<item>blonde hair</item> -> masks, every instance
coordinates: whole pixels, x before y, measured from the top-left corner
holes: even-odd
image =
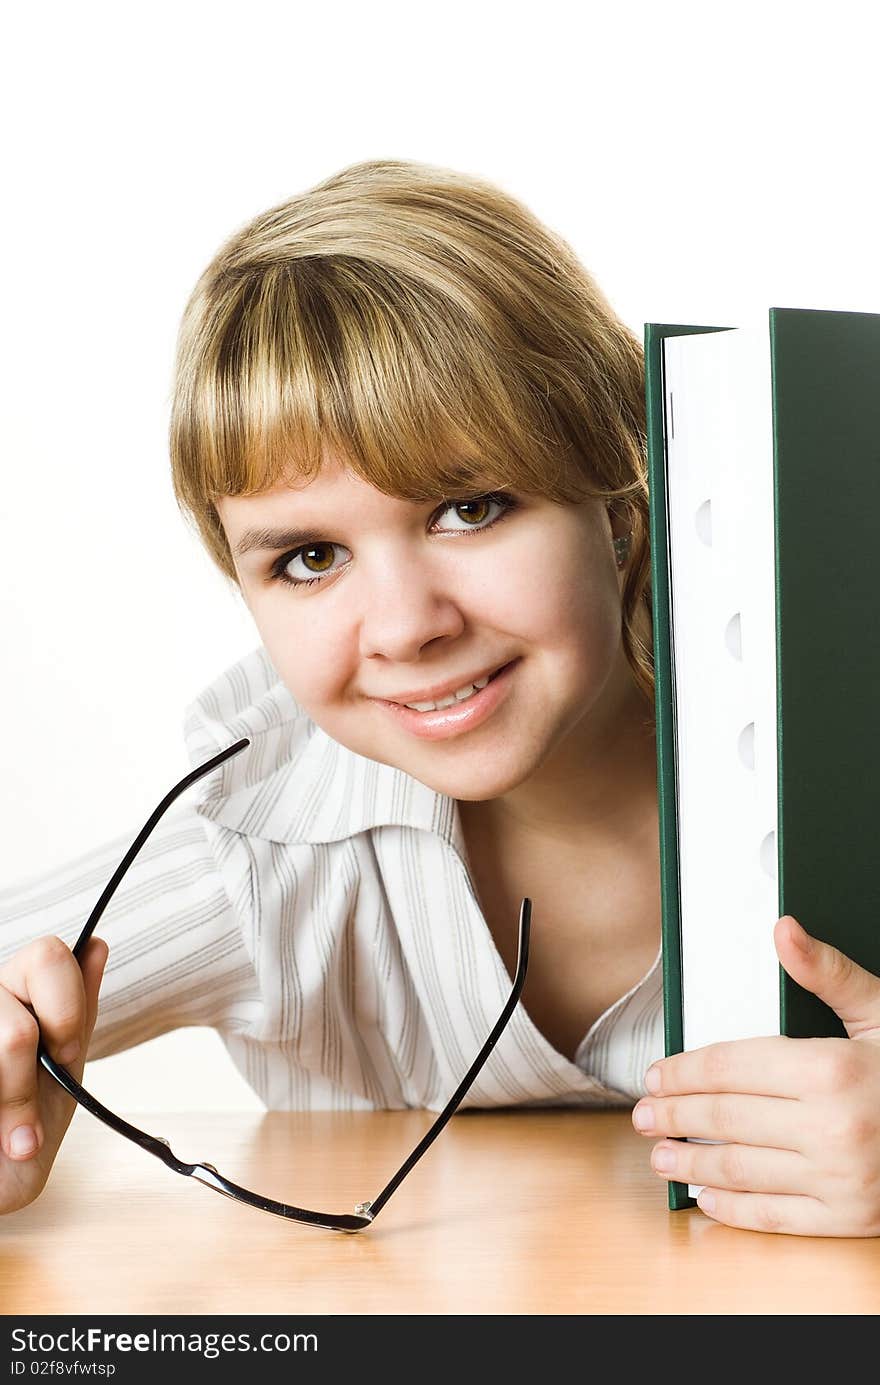
[[[467,174],[414,162],[379,160],[354,164],[253,219],[223,244],[199,279],[183,315],[178,342],[170,430],[170,452],[175,499],[222,573],[238,586],[236,570],[214,502],[222,496],[253,495],[292,473],[309,480],[319,471],[324,447],[331,445],[358,475],[388,495],[421,502],[507,486],[562,502],[599,498],[626,516],[632,537],[622,596],[622,640],[638,688],[653,701],[643,353],[639,340],[618,318],[569,245],[499,188]]]

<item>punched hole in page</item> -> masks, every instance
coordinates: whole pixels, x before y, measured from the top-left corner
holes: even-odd
[[[705,545],[711,547],[712,541],[711,500],[707,499],[698,508],[695,515],[695,528],[698,536]]]
[[[777,863],[776,834],[774,830],[765,835],[759,849],[759,857],[762,870],[774,881],[777,877]]]
[[[724,635],[725,646],[733,657],[742,662],[743,655],[742,646],[742,629],[741,614],[737,611],[726,624]]]

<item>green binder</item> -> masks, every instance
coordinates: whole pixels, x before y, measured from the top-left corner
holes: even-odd
[[[880,314],[771,307],[768,317],[771,372],[776,641],[777,862],[778,914],[794,914],[810,933],[834,945],[867,969],[880,976],[880,625],[875,564],[880,553]],[[647,427],[656,699],[665,1037],[666,1055],[683,1048],[676,681],[672,620],[663,343],[670,337],[737,329],[648,323],[645,328]],[[779,966],[779,1032],[794,1037],[846,1035],[842,1023],[826,1005],[796,985]],[[685,1183],[668,1183],[669,1209],[695,1205]]]

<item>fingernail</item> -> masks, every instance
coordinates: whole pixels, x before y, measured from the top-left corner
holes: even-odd
[[[791,934],[792,941],[797,948],[805,955],[809,955],[811,949],[812,939],[799,924],[797,920],[793,920],[796,926]]]
[[[13,1130],[8,1137],[8,1147],[10,1155],[17,1158],[29,1156],[37,1149],[38,1143],[36,1132],[32,1127],[22,1125]]]
[[[633,1119],[636,1128],[643,1131],[651,1131],[654,1127],[654,1115],[653,1108],[649,1105],[644,1105],[635,1107]]]
[[[67,1065],[75,1061],[79,1056],[81,1049],[81,1045],[78,1040],[74,1040],[59,1051],[58,1058],[58,1062],[63,1065]]]
[[[661,1088],[661,1073],[658,1066],[654,1065],[648,1069],[645,1075],[645,1087],[650,1094],[655,1095],[659,1093]]]
[[[698,1194],[697,1201],[698,1206],[703,1210],[708,1213],[714,1212],[716,1205],[715,1195],[710,1191],[704,1189]]]
[[[664,1146],[660,1146],[653,1151],[652,1160],[652,1164],[655,1169],[662,1172],[670,1172],[674,1170],[676,1166],[676,1152],[670,1148]]]

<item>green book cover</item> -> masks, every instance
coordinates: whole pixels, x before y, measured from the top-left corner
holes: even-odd
[[[880,743],[874,710],[880,678],[880,626],[875,609],[873,569],[880,533],[880,314],[773,308],[769,312],[769,355],[771,372],[776,638],[777,852],[778,914],[794,914],[811,934],[833,944],[868,970],[880,975],[880,856],[876,840],[880,787]],[[667,1055],[683,1047],[675,654],[672,625],[663,353],[665,338],[736,329],[650,323],[645,327],[645,348],[657,734],[665,1037]],[[779,967],[779,1028],[791,1037],[846,1035],[841,1022],[827,1006],[792,982]],[[669,1208],[694,1206],[685,1184],[669,1183]]]

